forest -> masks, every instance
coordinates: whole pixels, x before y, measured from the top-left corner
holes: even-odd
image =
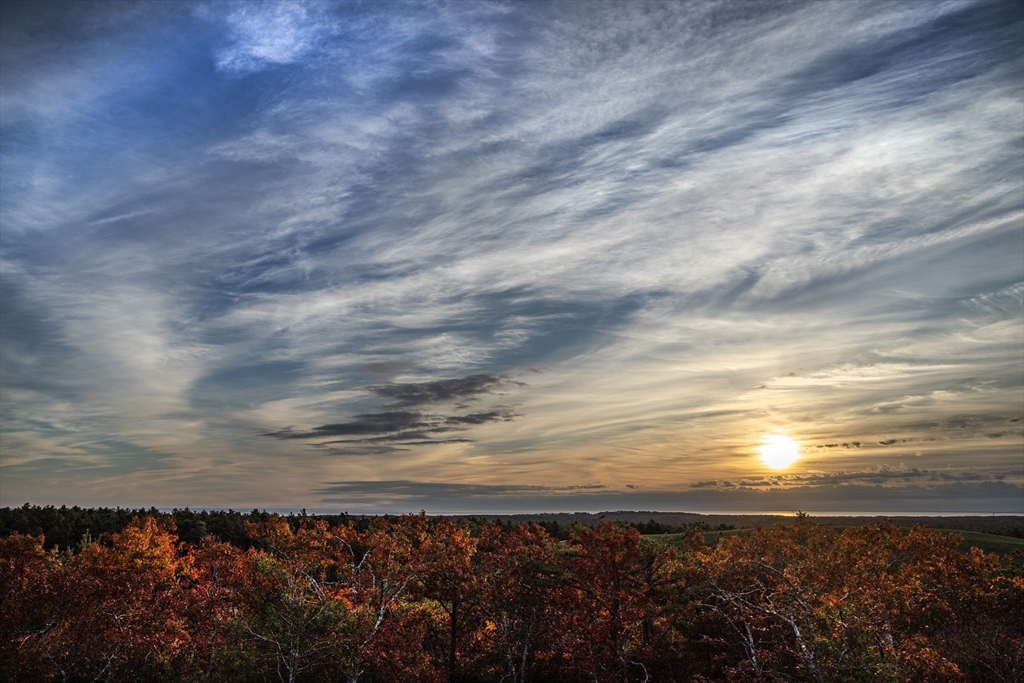
[[[920,525],[905,531],[886,521],[838,531],[800,514],[791,523],[730,534],[710,546],[700,526],[678,527],[673,545],[640,534],[666,532],[664,525],[615,524],[558,526],[469,518],[280,515],[36,508],[24,507],[0,514],[0,681],[320,681],[531,682],[1020,681],[1024,680],[1024,575],[1019,560],[980,550],[960,551],[961,536]]]

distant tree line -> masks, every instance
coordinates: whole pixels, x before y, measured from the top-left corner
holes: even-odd
[[[636,511],[621,511],[592,513],[587,512],[523,514],[492,516],[500,518],[504,522],[536,523],[545,524],[552,521],[558,521],[564,530],[576,522],[592,528],[610,520],[619,523],[647,523],[651,521],[680,529],[692,524],[707,525],[709,531],[722,530],[734,528],[770,527],[779,524],[790,525],[794,523],[794,515],[749,513],[745,514],[705,514],[674,512]],[[833,516],[815,513],[815,521],[826,526],[843,528],[853,525],[862,525],[889,521],[903,528],[926,525],[938,529],[945,529],[957,532],[964,531],[1019,538],[1024,538],[1024,515],[1003,514],[943,516],[927,516],[903,514],[864,516]],[[681,533],[676,530],[667,533]]]
[[[148,509],[35,506],[27,503],[19,508],[0,508],[0,537],[16,532],[24,535],[45,536],[44,549],[74,549],[85,541],[123,531],[135,517],[151,517],[157,520],[173,519],[179,541],[196,545],[208,536],[247,550],[256,543],[246,530],[246,523],[259,524],[270,518],[274,513],[256,509],[249,512],[230,510],[207,510],[193,511],[187,508],[163,512],[154,507]],[[703,521],[681,524],[659,523],[652,518],[648,522],[616,521],[616,528],[622,530],[633,528],[643,535],[676,534],[735,529],[734,524],[720,524],[713,526]],[[294,530],[310,518],[326,521],[329,526],[353,524],[361,530],[367,530],[375,517],[349,514],[309,515],[303,512],[282,516]],[[517,523],[508,519],[479,516],[464,516],[454,520],[456,524],[476,532],[493,524],[509,531]],[[573,528],[585,523],[562,524],[556,520],[537,522],[550,535],[562,541],[568,540]],[[381,519],[393,519],[385,514]],[[587,526],[597,526],[592,520]]]
[[[0,681],[309,682],[463,682],[759,682],[1020,681],[1024,675],[1024,578],[1021,568],[982,551],[958,552],[959,537],[921,526],[907,532],[884,522],[838,532],[799,515],[795,523],[725,537],[714,547],[705,546],[703,529],[692,529],[678,548],[650,541],[633,526],[571,524],[563,541],[539,524],[497,523],[481,518],[281,516],[260,511],[211,513],[27,508],[5,511],[0,550]],[[60,543],[35,530],[45,527],[61,535]]]
[[[135,517],[150,517],[162,523],[173,519],[178,541],[196,545],[208,537],[246,550],[256,543],[247,530],[246,524],[258,524],[278,515],[257,509],[247,512],[231,510],[209,510],[193,511],[187,508],[163,512],[154,507],[149,509],[36,506],[27,503],[19,508],[0,508],[0,537],[15,533],[45,537],[44,549],[75,549],[85,540],[100,538],[124,531]],[[333,526],[344,525],[350,522],[363,529],[369,526],[372,518],[341,513],[316,517]],[[303,512],[283,517],[295,528],[311,516]]]

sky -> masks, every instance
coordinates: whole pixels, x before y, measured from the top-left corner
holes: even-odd
[[[1017,1],[623,2],[4,2],[0,3],[0,504],[462,513],[608,510],[1024,513],[1024,5]],[[775,470],[759,456],[765,443],[788,443],[796,462]]]

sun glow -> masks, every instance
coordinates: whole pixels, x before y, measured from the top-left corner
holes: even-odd
[[[773,469],[779,470],[787,468],[800,458],[799,446],[793,439],[782,435],[772,435],[765,437],[763,445],[758,448],[763,463]]]

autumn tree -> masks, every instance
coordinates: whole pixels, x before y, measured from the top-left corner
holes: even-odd
[[[393,518],[327,519],[259,513],[249,516],[244,543],[228,544],[190,530],[188,542],[178,542],[172,516],[135,518],[119,532],[84,538],[74,547],[49,549],[45,537],[12,533],[0,538],[0,681],[305,682],[356,681],[597,681],[783,681],[798,682],[969,681],[1005,683],[1024,680],[1024,579],[1016,565],[980,551],[960,552],[960,537],[926,528],[900,529],[888,523],[837,531],[800,516],[795,524],[735,535],[710,548],[694,530],[678,550],[654,543],[628,528],[575,526],[562,544],[538,525],[478,525],[472,530],[421,514]]]
[[[179,676],[180,653],[189,641],[181,583],[188,580],[193,571],[189,557],[179,558],[174,545],[173,520],[160,527],[152,517],[134,519],[124,531],[109,536],[109,544],[91,543],[74,556],[65,559],[65,566],[54,573],[53,588],[58,598],[54,604],[53,624],[33,646],[51,666],[56,677],[62,680],[85,678],[102,682],[143,677],[151,681],[170,680]]]
[[[188,661],[187,678],[194,681],[254,680],[260,677],[260,651],[250,640],[244,627],[247,622],[242,617],[244,607],[251,607],[251,593],[256,582],[252,554],[233,545],[207,537],[192,550],[194,571],[192,578],[185,586],[190,639],[185,655]]]
[[[558,544],[537,524],[511,526],[507,531],[496,525],[482,532],[474,560],[475,579],[470,600],[474,625],[472,636],[466,644],[476,670],[487,677],[524,683],[536,667],[543,667],[559,656],[556,646],[559,625],[556,620],[566,607],[562,592],[568,578],[563,566]]]
[[[1019,590],[1011,581],[993,581],[995,560],[977,550],[967,555],[958,551],[959,537],[919,527],[905,534],[888,522],[846,530],[841,534],[803,519],[790,528],[781,526],[723,540],[716,549],[703,552],[698,558],[703,574],[703,602],[711,618],[703,629],[722,644],[724,653],[740,649],[744,656],[723,665],[722,674],[738,680],[768,680],[771,674],[809,681],[926,681],[999,680],[981,671],[999,671],[1004,680],[1011,680],[1020,670],[1020,645],[1019,608],[993,615],[991,605],[1012,603]],[[985,642],[998,642],[1010,656],[996,657]]]
[[[474,578],[472,561],[475,554],[477,544],[466,529],[458,527],[449,520],[443,519],[434,524],[430,531],[431,545],[427,558],[427,569],[421,581],[424,596],[434,601],[447,618],[448,625],[447,642],[447,668],[449,681],[455,681],[459,675],[458,659],[459,643],[464,631],[464,613],[468,595],[472,593]]]
[[[311,521],[294,532],[286,519],[274,516],[258,524],[248,524],[247,531],[259,547],[246,551],[243,563],[232,562],[226,577],[235,600],[237,612],[235,627],[263,659],[271,664],[277,679],[289,683],[309,678],[324,678],[344,663],[344,633],[351,620],[346,602],[339,598],[336,582],[340,565],[346,562],[345,543],[328,529],[325,521]]]
[[[431,572],[431,565],[437,558],[428,518],[422,514],[401,516],[395,521],[379,520],[365,532],[360,532],[351,524],[338,530],[348,558],[339,577],[340,594],[350,607],[353,620],[347,646],[346,676],[349,682],[354,683],[369,669],[386,678],[429,681],[441,679],[437,664],[423,647],[427,631],[438,629],[440,617],[430,606],[420,604],[414,599]]]
[[[58,615],[57,605],[58,601],[55,578],[62,566],[56,552],[44,551],[44,537],[15,533],[0,539],[0,680],[7,681],[43,678],[50,668],[40,655],[41,643],[57,625]]]
[[[670,605],[679,600],[683,578],[677,552],[672,549],[657,546],[643,539],[635,528],[618,531],[610,522],[595,529],[581,528],[574,530],[564,551],[571,580],[564,591],[559,644],[566,667],[585,681],[648,681],[658,663],[675,646],[682,646],[675,637]]]

